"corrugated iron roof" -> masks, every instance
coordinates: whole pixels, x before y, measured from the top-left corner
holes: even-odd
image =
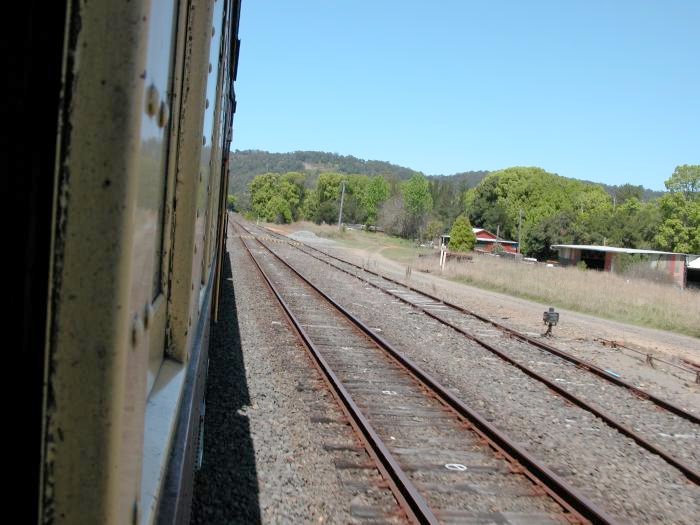
[[[485,241],[487,240],[504,244],[518,244],[517,241],[511,241],[498,237],[492,232],[483,228],[472,227],[473,232],[478,238],[478,234],[484,232],[488,234],[493,236],[495,238],[491,239],[482,238],[479,240]]]
[[[487,241],[495,243],[504,244],[518,244],[517,241],[510,241],[502,239],[480,238],[477,237],[477,240],[485,242]]]
[[[558,244],[556,245],[551,245],[552,249],[566,248],[593,251],[635,254],[660,255],[681,255],[685,256],[685,254],[674,252],[668,252],[652,250],[624,248],[610,246],[588,245],[574,245]]]

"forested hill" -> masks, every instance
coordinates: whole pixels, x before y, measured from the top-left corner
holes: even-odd
[[[446,176],[428,176],[415,172],[408,178],[386,169],[390,164],[328,154],[297,153],[271,156],[274,161],[245,172],[251,183],[243,185],[241,174],[234,165],[232,177],[238,184],[239,191],[230,193],[229,206],[263,220],[288,223],[302,219],[331,224],[339,220],[341,204],[344,223],[375,225],[388,233],[409,238],[432,238],[450,229],[459,216],[465,215],[473,225],[498,232],[506,238],[522,240],[522,253],[542,260],[556,255],[550,248],[555,244],[606,244],[631,248],[649,248],[682,253],[700,253],[700,165],[679,165],[665,182],[668,192],[657,198],[649,199],[643,187],[630,184],[606,186],[561,176],[538,167],[516,166],[493,172],[469,172]]]
[[[374,175],[383,175],[386,179],[406,180],[416,173],[414,170],[382,161],[360,159],[355,157],[316,151],[299,151],[287,153],[274,153],[258,150],[235,150],[230,157],[230,169],[231,173],[229,193],[233,194],[247,191],[248,185],[257,174],[272,173],[303,172],[312,175],[317,175],[323,172],[331,172],[347,174]]]
[[[356,157],[316,151],[300,151],[285,153],[272,153],[260,150],[237,150],[231,153],[230,164],[229,194],[241,195],[248,192],[248,185],[257,174],[299,172],[309,174],[308,183],[314,184],[318,173],[327,172],[367,175],[383,175],[386,179],[407,180],[417,171],[383,161],[360,159]],[[457,192],[477,186],[488,175],[490,171],[480,170],[463,172],[450,175],[435,175],[429,177],[433,180],[454,185]],[[662,196],[663,192],[650,190],[636,185],[640,200],[647,201]],[[626,192],[630,185],[614,186],[588,181],[582,181],[591,184],[600,184],[612,198],[622,191]]]
[[[452,183],[463,189],[469,189],[477,186],[490,172],[481,170],[482,171],[474,171],[462,172],[451,175],[436,175],[430,176],[431,179],[438,182]]]

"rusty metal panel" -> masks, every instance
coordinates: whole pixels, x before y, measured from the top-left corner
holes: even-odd
[[[184,73],[182,78],[179,131],[177,138],[177,168],[175,190],[176,209],[174,219],[171,262],[171,287],[168,304],[169,320],[169,336],[168,355],[182,362],[187,361],[194,326],[198,316],[199,289],[201,277],[201,256],[203,251],[204,217],[199,215],[201,203],[200,185],[204,176],[200,169],[203,141],[202,131],[204,123],[209,52],[212,38],[200,38],[196,35],[211,34],[214,2],[210,0],[205,2],[191,2],[187,15],[187,30]]]

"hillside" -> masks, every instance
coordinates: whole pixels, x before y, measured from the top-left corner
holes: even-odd
[[[490,172],[482,170],[480,171],[474,171],[462,172],[451,175],[437,175],[429,176],[431,180],[438,182],[452,183],[462,190],[469,189],[477,186]]]
[[[298,151],[286,153],[272,153],[260,150],[236,150],[231,154],[230,163],[229,194],[239,194],[247,193],[249,184],[256,175],[272,173],[303,172],[310,176],[306,180],[313,186],[319,173],[326,172],[368,175],[383,175],[389,180],[407,180],[418,171],[387,162],[376,160],[365,160],[353,156],[317,151]],[[477,186],[490,171],[481,170],[462,172],[450,175],[437,175],[429,176],[432,180],[453,185],[458,192]],[[663,192],[651,190],[638,186],[642,200],[647,201],[662,196]],[[623,186],[613,186],[590,181],[581,181],[587,183],[602,186],[610,196],[615,196]]]
[[[256,175],[267,173],[304,172],[311,175],[310,180],[315,180],[313,176],[323,172],[370,175],[383,175],[388,179],[406,180],[416,172],[408,168],[381,161],[360,159],[353,156],[344,156],[338,154],[314,151],[299,151],[287,153],[271,153],[259,150],[237,150],[232,153],[230,160],[230,176],[229,193],[245,192],[249,183]]]

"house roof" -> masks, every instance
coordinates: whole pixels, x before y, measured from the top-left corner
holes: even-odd
[[[491,241],[503,244],[518,244],[517,241],[511,241],[499,238],[491,232],[483,228],[478,228],[472,227],[472,230],[479,240],[486,241]],[[492,237],[486,238],[479,238],[479,233],[486,233]]]
[[[668,252],[652,250],[640,249],[625,248],[609,246],[589,245],[577,245],[558,244],[550,246],[553,249],[560,249],[565,248],[592,251],[620,253],[635,254],[658,255],[685,255],[685,254],[674,252]]]

